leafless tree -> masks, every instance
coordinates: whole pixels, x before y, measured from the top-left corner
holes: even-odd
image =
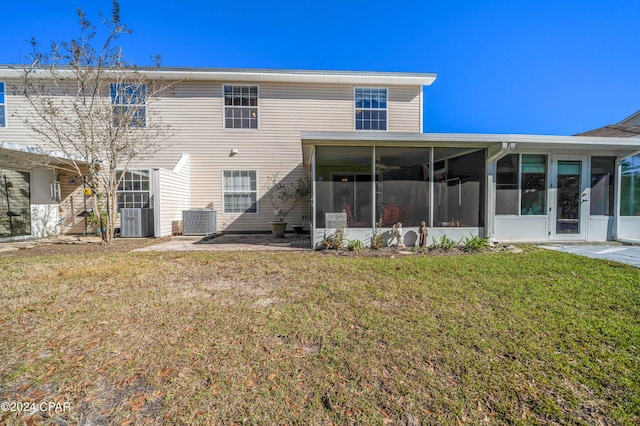
[[[25,66],[20,67],[21,82],[15,90],[25,97],[31,109],[20,114],[21,118],[42,142],[43,153],[55,150],[64,154],[61,167],[83,176],[93,195],[93,210],[102,230],[103,243],[109,244],[113,239],[116,221],[118,188],[126,171],[133,162],[147,158],[164,148],[173,134],[173,129],[162,121],[150,106],[161,96],[170,95],[174,84],[161,79],[154,72],[159,68],[159,56],[152,67],[138,67],[124,59],[118,40],[131,32],[120,20],[120,5],[114,0],[111,19],[102,17],[106,35],[98,42],[96,30],[82,10],[77,10],[81,32],[78,38],[53,44],[45,51],[40,50],[38,44],[32,39],[33,50]]]

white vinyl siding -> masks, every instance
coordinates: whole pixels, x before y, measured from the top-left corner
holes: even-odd
[[[184,154],[172,170],[162,169],[155,170],[153,174],[155,186],[153,194],[156,222],[154,223],[155,227],[155,236],[167,236],[179,233],[182,219],[182,212],[190,209],[190,184],[189,180],[190,170],[190,155]]]
[[[349,132],[354,130],[354,84],[318,84],[287,82],[259,82],[259,130],[232,130],[224,128],[224,105],[223,86],[229,84],[218,81],[186,81],[178,82],[170,93],[146,105],[148,118],[157,117],[165,124],[169,124],[174,131],[165,148],[152,158],[131,164],[130,169],[162,168],[171,170],[184,153],[190,154],[190,208],[211,208],[218,212],[218,229],[239,232],[269,230],[269,221],[274,219],[274,210],[268,207],[268,200],[261,200],[260,185],[258,189],[258,214],[224,213],[222,170],[255,170],[258,178],[275,174],[293,180],[308,175],[308,170],[301,166],[302,156],[300,133],[304,131],[342,131]],[[419,132],[419,86],[392,86],[388,92],[388,132]],[[4,140],[23,145],[41,146],[42,142],[30,132],[20,120],[1,130]],[[11,95],[6,99],[12,110],[26,111],[30,107],[21,96]],[[308,212],[308,206],[301,206],[287,217],[293,220]],[[73,196],[76,210],[82,211],[82,197]],[[67,195],[65,178],[62,182],[63,199]],[[230,157],[230,151],[236,147],[240,153]],[[73,232],[84,232],[80,223]],[[69,232],[71,228],[65,226],[64,231]],[[68,218],[74,216],[69,209]],[[235,83],[231,84],[254,84],[258,83]]]

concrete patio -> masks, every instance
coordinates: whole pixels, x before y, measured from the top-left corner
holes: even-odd
[[[640,268],[640,246],[618,245],[563,245],[555,244],[553,245],[540,245],[541,248],[584,256],[592,258],[602,259],[625,264]]]

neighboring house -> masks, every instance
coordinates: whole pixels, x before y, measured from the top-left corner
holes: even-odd
[[[618,123],[609,125],[589,131],[577,134],[575,136],[619,137],[640,137],[640,111],[639,111],[624,119]]]
[[[312,182],[312,204],[289,214],[289,223],[306,221],[315,245],[344,218],[349,238],[358,238],[367,244],[379,220],[385,233],[398,221],[404,225],[406,243],[413,243],[422,220],[429,226],[431,238],[446,235],[456,240],[471,234],[491,237],[501,241],[603,241],[615,239],[640,242],[640,139],[623,137],[462,134],[423,134],[423,87],[433,84],[436,74],[322,71],[194,69],[165,69],[153,72],[167,80],[180,80],[173,93],[150,107],[177,130],[168,148],[149,161],[135,165],[126,176],[119,198],[120,207],[154,208],[155,236],[169,235],[176,229],[184,210],[209,208],[217,211],[217,230],[229,232],[266,232],[275,215],[264,192],[268,177],[276,173],[287,181],[310,175]],[[28,167],[31,146],[39,144],[11,112],[26,106],[20,97],[7,92],[6,86],[18,75],[8,67],[0,67],[0,171],[14,186],[8,188],[10,206],[0,205],[0,237],[37,236],[60,232],[83,232],[82,177],[62,175],[58,170]],[[8,208],[21,215],[6,226]],[[3,198],[8,189],[0,185]]]

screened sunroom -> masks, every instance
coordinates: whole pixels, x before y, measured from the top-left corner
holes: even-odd
[[[640,141],[620,138],[564,137],[513,135],[431,134],[367,132],[302,132],[304,165],[309,166],[312,180],[311,231],[314,247],[339,227],[344,227],[347,239],[359,239],[367,246],[378,224],[383,235],[387,237],[394,224],[403,226],[405,246],[414,246],[418,238],[418,228],[423,221],[429,229],[428,244],[444,235],[455,240],[474,235],[505,241],[604,241],[611,240],[640,241]]]
[[[388,232],[394,224],[402,224],[407,245],[411,245],[417,238],[417,230],[423,221],[432,231],[431,238],[445,233],[449,236],[484,235],[485,217],[485,195],[487,147],[476,144],[460,144],[453,146],[428,145],[416,142],[392,143],[385,141],[370,141],[356,144],[337,144],[319,143],[308,146],[313,185],[312,218],[313,236],[317,243],[329,232],[337,226],[345,226],[348,237],[360,239],[367,245],[377,224],[381,226],[381,232]]]

